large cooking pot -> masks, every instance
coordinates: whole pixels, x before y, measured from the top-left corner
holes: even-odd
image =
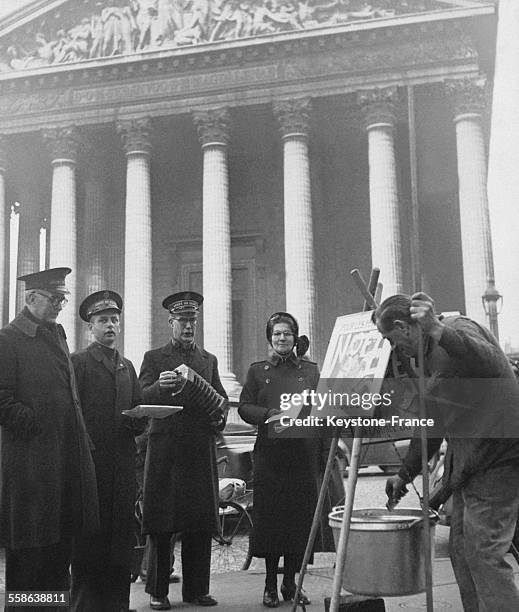
[[[421,509],[399,508],[390,512],[386,509],[356,509],[352,513],[343,580],[343,587],[352,593],[373,596],[399,596],[415,594],[425,591],[425,557],[423,543],[423,515]],[[337,507],[329,515],[329,524],[332,530],[336,548],[337,548],[344,511],[344,507]],[[430,514],[431,531],[431,550],[434,557],[434,527],[437,519],[435,513]]]

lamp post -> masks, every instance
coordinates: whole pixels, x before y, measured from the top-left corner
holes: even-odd
[[[495,280],[489,280],[486,290],[482,297],[483,307],[488,318],[490,330],[499,341],[498,320],[498,315],[501,311],[503,300],[503,298],[495,287]]]

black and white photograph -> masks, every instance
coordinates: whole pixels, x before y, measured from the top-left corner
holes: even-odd
[[[0,608],[6,611],[143,612],[154,610],[245,612],[277,608],[292,612],[519,612],[519,0],[0,0],[0,563]]]

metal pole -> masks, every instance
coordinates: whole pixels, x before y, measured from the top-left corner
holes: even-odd
[[[431,545],[431,533],[429,513],[430,513],[429,500],[429,476],[427,435],[425,426],[420,426],[423,492],[422,499],[422,508],[424,519],[424,548],[425,562],[424,566],[426,587],[426,606],[427,612],[433,612],[432,560]],[[420,332],[418,340],[418,364],[419,390],[419,407],[420,419],[426,420],[425,390],[424,355],[424,343],[423,334]]]
[[[498,304],[502,302],[502,297],[496,289],[494,280],[490,279],[489,278],[487,287],[482,297],[483,306],[488,318],[489,326],[490,330],[499,341],[498,318],[499,311]]]
[[[408,114],[409,142],[409,154],[411,193],[411,233],[410,237],[411,247],[411,275],[415,291],[421,291],[421,284],[420,245],[419,238],[419,213],[418,190],[417,167],[416,135],[414,85],[407,85]]]

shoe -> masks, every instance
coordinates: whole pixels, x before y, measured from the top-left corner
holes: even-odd
[[[283,581],[280,588],[283,599],[285,601],[293,600],[296,592],[297,586],[295,583],[291,586],[287,586]],[[308,605],[311,603],[306,595],[302,589],[300,593],[299,592],[298,603],[304,605]]]
[[[278,596],[277,589],[272,590],[265,588],[263,599],[263,605],[269,608],[277,608],[280,604]]]
[[[163,597],[158,597],[150,596],[150,608],[153,610],[167,610],[171,609],[171,605],[169,600],[167,596]]]
[[[213,597],[209,594],[203,595],[188,599],[183,597],[183,601],[189,603],[204,607],[214,606],[218,605],[218,601]]]
[[[169,579],[169,583],[180,583],[181,581],[181,576],[177,573],[174,571],[173,570],[170,574]]]

